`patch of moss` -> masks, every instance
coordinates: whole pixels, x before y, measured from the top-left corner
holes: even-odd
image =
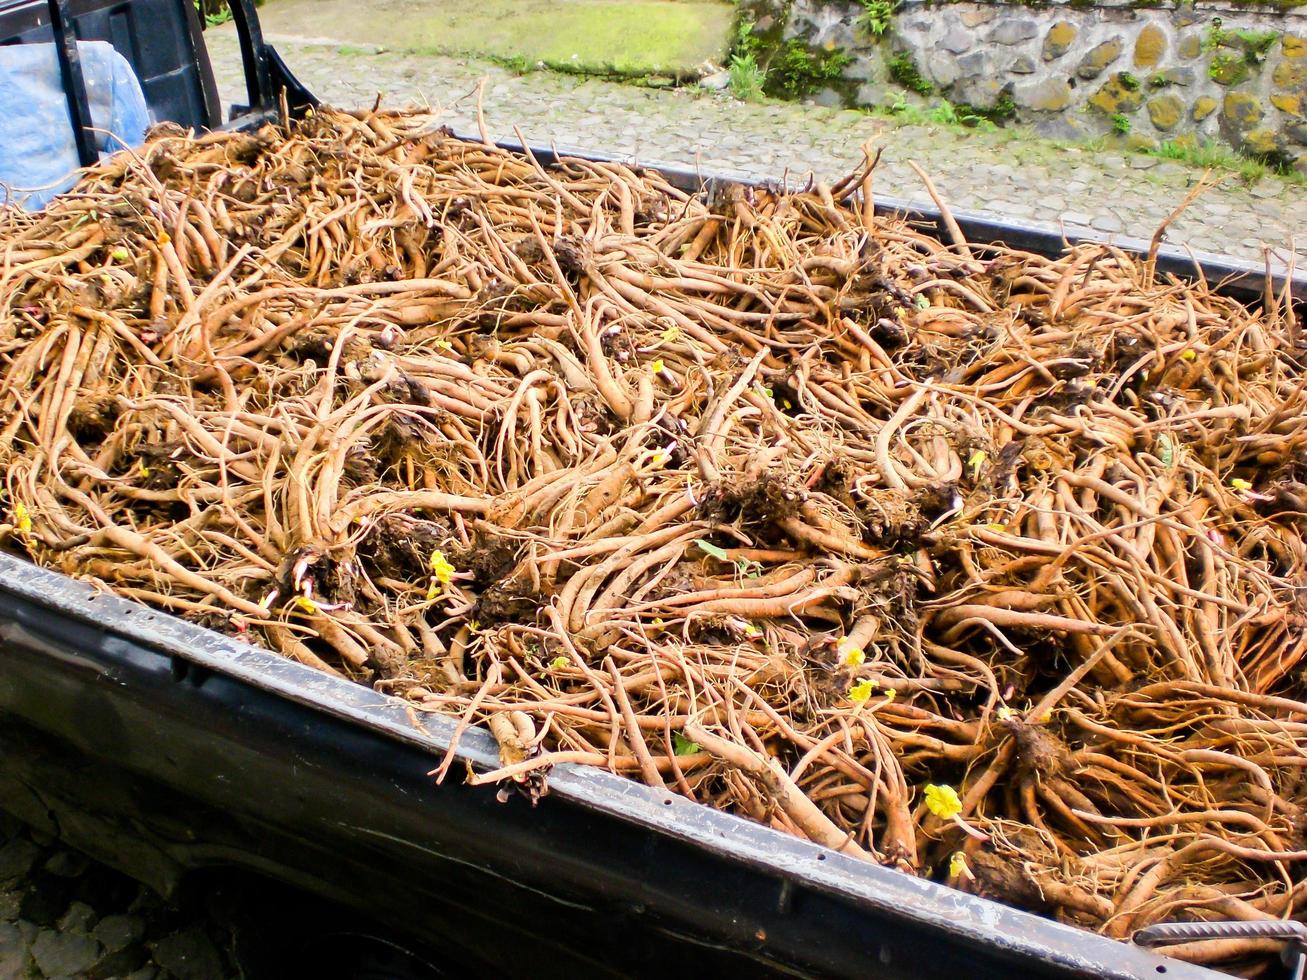
[[[933,86],[923,75],[910,54],[905,52],[894,55],[887,63],[888,74],[891,80],[904,88],[924,96],[933,93]]]
[[[1231,86],[1236,85],[1247,79],[1250,73],[1248,64],[1246,60],[1231,54],[1222,53],[1215,56],[1209,64],[1207,73],[1210,79],[1223,86]]]
[[[1115,132],[1121,135],[1125,135],[1129,133],[1131,129],[1131,121],[1129,117],[1122,113],[1116,113],[1111,116],[1112,127]]]
[[[1274,30],[1260,31],[1254,31],[1246,29],[1239,29],[1234,32],[1238,40],[1243,46],[1247,54],[1260,58],[1264,57],[1269,50],[1280,37],[1280,32]]]
[[[927,109],[907,102],[901,93],[891,106],[866,110],[875,115],[890,115],[902,124],[941,126],[957,132],[968,130],[995,131],[997,125],[985,116],[985,111],[966,104],[954,104],[945,99]]]
[[[852,60],[851,56],[840,50],[828,51],[810,48],[800,39],[795,38],[790,40],[770,65],[767,72],[769,90],[788,98],[796,98],[816,91],[829,85],[839,79],[844,69]]]
[[[997,125],[1003,124],[1015,118],[1017,114],[1017,107],[1011,96],[1010,91],[1005,88],[999,95],[993,106],[985,107],[964,104],[963,108],[971,115]]]
[[[1224,48],[1240,52],[1247,64],[1254,65],[1262,62],[1271,48],[1282,35],[1276,30],[1256,31],[1245,29],[1228,30],[1223,27],[1221,18],[1217,17],[1212,22],[1204,38],[1203,49],[1209,52]]]
[[[1129,72],[1121,72],[1117,77],[1124,88],[1129,91],[1139,91],[1141,84],[1138,78]]]
[[[535,64],[524,57],[519,55],[513,55],[500,58],[491,58],[490,60],[494,61],[515,74],[520,75],[526,74],[535,69]]]

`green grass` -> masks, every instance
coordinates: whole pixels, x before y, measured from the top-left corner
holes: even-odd
[[[194,0],[196,10],[203,19],[206,26],[210,27],[222,25],[232,20],[233,16],[230,9],[225,0]]]
[[[1307,178],[1295,171],[1278,171],[1264,161],[1249,157],[1226,145],[1208,140],[1195,142],[1169,140],[1153,151],[1153,155],[1208,170],[1224,170],[1238,175],[1244,183],[1255,184],[1270,174],[1277,174],[1294,183],[1307,183]]]
[[[1254,31],[1247,29],[1239,29],[1234,32],[1238,39],[1248,51],[1257,55],[1264,55],[1280,37],[1280,32],[1274,30],[1260,31]]]
[[[506,57],[490,59],[517,75],[524,75],[534,70],[537,66],[524,57],[519,55],[515,55]]]
[[[763,98],[763,87],[765,80],[765,73],[760,69],[752,52],[733,55],[729,67],[729,87],[733,97],[746,102],[757,102]]]
[[[925,107],[910,104],[901,95],[892,105],[869,111],[873,114],[890,116],[901,124],[935,126],[958,132],[973,130],[993,132],[998,129],[994,122],[984,114],[970,106],[953,104],[947,100],[942,100],[933,106]]]
[[[1202,48],[1209,53],[1221,48],[1233,49],[1242,53],[1243,60],[1251,66],[1263,62],[1270,49],[1281,36],[1281,32],[1275,30],[1255,31],[1248,29],[1227,30],[1223,27],[1220,17],[1214,18],[1205,35]],[[1235,56],[1221,53],[1217,58],[1233,61]]]

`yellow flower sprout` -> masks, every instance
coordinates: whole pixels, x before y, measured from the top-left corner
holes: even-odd
[[[848,691],[848,697],[856,703],[864,703],[869,700],[874,689],[877,685],[876,682],[870,679],[863,679],[850,687]]]
[[[442,586],[449,585],[456,570],[452,564],[448,562],[441,551],[434,551],[430,561],[430,569],[437,580]]]
[[[955,878],[964,876],[969,878],[972,877],[964,852],[960,850],[953,852],[950,858],[949,867],[949,877]]]
[[[962,809],[962,803],[956,791],[951,786],[944,784],[929,784],[925,787],[924,794],[927,808],[931,814],[942,819],[951,819],[959,815]]]

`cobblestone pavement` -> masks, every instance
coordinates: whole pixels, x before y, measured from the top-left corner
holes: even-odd
[[[233,935],[208,908],[192,904],[171,908],[135,881],[26,829],[0,812],[0,980],[51,980],[67,978],[147,980],[222,980],[239,975],[233,959]]]
[[[350,108],[371,104],[379,92],[390,105],[421,104],[438,110],[454,128],[470,132],[475,124],[475,88],[480,77],[488,78],[483,106],[493,136],[510,139],[517,125],[529,141],[631,156],[638,160],[698,166],[706,171],[772,176],[812,172],[831,180],[861,161],[860,145],[876,135],[885,150],[875,183],[879,193],[925,202],[928,198],[908,164],[915,159],[930,174],[951,207],[1110,236],[1116,234],[1149,239],[1161,221],[1180,203],[1201,172],[1189,166],[1149,156],[1063,145],[1011,132],[958,132],[935,126],[907,125],[857,112],[796,104],[747,104],[699,88],[657,89],[546,72],[519,75],[485,61],[359,48],[347,40],[325,45],[321,25],[304,25],[312,40],[275,34],[269,36],[295,73],[324,101]],[[1273,247],[1276,265],[1286,261],[1296,246],[1298,263],[1307,269],[1307,187],[1271,176],[1248,188],[1234,176],[1205,194],[1169,229],[1168,242],[1261,262],[1263,244]],[[235,34],[229,25],[209,30],[208,41],[224,102],[244,99]]]

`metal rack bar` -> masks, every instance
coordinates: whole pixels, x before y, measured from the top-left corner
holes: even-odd
[[[93,125],[75,32],[65,9],[65,0],[47,0],[60,73],[79,159],[81,166],[90,166],[98,162],[99,158],[92,129]]]

